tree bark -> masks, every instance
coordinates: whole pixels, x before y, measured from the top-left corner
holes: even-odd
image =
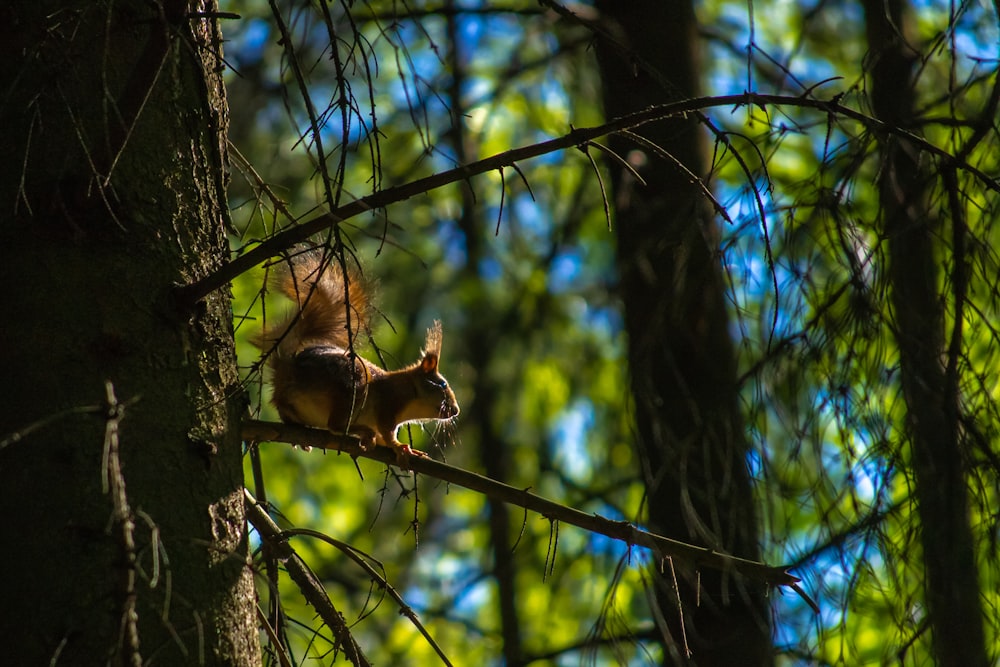
[[[625,170],[612,165],[621,290],[629,339],[629,362],[637,425],[637,443],[648,493],[650,528],[667,536],[750,558],[758,558],[757,527],[746,459],[748,448],[738,402],[735,359],[729,334],[717,237],[710,207],[689,174],[672,161],[625,137],[614,137],[610,146],[636,168],[648,186],[642,186]],[[687,0],[638,0],[625,3],[608,0],[597,4],[609,33],[597,43],[608,119],[655,104],[697,95],[700,68],[693,8]],[[676,562],[664,564],[655,594],[667,664],[759,665],[771,662],[770,625],[764,588],[732,574],[693,571]],[[694,174],[706,174],[703,133],[694,115],[643,127],[641,134]],[[674,569],[679,590],[674,590]]]
[[[0,363],[7,392],[0,409],[0,499],[7,537],[0,564],[7,580],[0,631],[8,664],[164,664],[259,665],[260,661],[244,516],[239,425],[242,409],[235,362],[229,294],[220,290],[198,304],[196,312],[178,312],[170,297],[175,287],[203,277],[227,259],[225,149],[226,106],[221,80],[221,37],[214,21],[203,17],[215,3],[20,0],[0,8],[0,100],[0,279],[3,285]]]
[[[902,138],[884,137],[878,182],[882,222],[889,254],[888,274],[904,396],[925,573],[925,593],[934,654],[938,665],[984,666],[989,664],[986,653],[978,573],[968,507],[968,491],[964,472],[958,383],[949,377],[944,360],[949,356],[944,341],[944,317],[935,247],[934,213],[926,203],[931,177],[921,169],[919,149]],[[871,63],[871,100],[875,116],[889,125],[915,131],[913,69],[917,54],[910,49],[906,37],[910,16],[905,0],[865,0],[866,29]],[[961,213],[952,211],[956,234],[963,234]]]

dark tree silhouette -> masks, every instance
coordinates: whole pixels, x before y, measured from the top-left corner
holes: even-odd
[[[609,144],[645,182],[640,184],[630,170],[612,163],[616,233],[626,329],[629,336],[629,367],[636,413],[637,441],[648,498],[649,526],[665,535],[747,558],[758,558],[757,527],[746,462],[748,448],[738,398],[735,358],[729,332],[714,211],[696,179],[707,174],[705,131],[696,114],[643,126],[632,136],[614,136]],[[669,100],[698,96],[700,64],[693,7],[687,0],[647,2],[600,2],[597,6],[606,18],[597,46],[607,116],[617,117]],[[656,589],[657,607],[665,622],[660,628],[667,662],[687,665],[689,651],[696,665],[730,665],[737,654],[742,665],[762,665],[770,660],[770,626],[764,588],[726,573],[698,572],[684,564],[664,562]]]
[[[208,1],[194,10],[187,3],[17,2],[0,9],[0,41],[3,51],[0,156],[0,278],[4,283],[1,365],[7,390],[0,411],[0,498],[8,534],[0,565],[7,574],[0,634],[5,638],[4,660],[12,664],[147,664],[257,665],[260,661],[244,516],[239,425],[241,414],[228,292],[216,291],[190,311],[179,310],[171,299],[174,288],[207,275],[226,259],[226,105],[220,77],[220,36]]]

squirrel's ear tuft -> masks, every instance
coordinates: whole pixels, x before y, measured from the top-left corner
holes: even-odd
[[[440,320],[435,320],[431,328],[427,330],[426,340],[424,348],[424,355],[429,356],[440,357],[441,352],[443,332],[442,325]]]

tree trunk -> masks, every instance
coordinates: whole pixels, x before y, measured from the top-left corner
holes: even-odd
[[[193,13],[215,11],[214,3],[81,1],[19,0],[0,8],[1,91],[0,256],[3,331],[0,360],[6,392],[0,411],[0,500],[7,538],[0,563],[6,582],[0,633],[6,664],[167,664],[256,665],[260,663],[244,516],[239,422],[241,414],[228,293],[215,293],[191,312],[179,312],[171,300],[172,289],[214,271],[226,258],[225,100],[220,77],[220,36],[214,22]]]
[[[934,239],[940,232],[931,228],[935,217],[926,202],[931,179],[919,166],[919,151],[914,144],[898,137],[884,137],[879,172],[879,193],[882,220],[889,253],[889,278],[896,340],[899,348],[901,379],[908,417],[908,430],[926,578],[925,595],[935,657],[938,665],[987,666],[978,575],[968,509],[968,494],[963,463],[957,379],[946,371],[956,359],[945,365],[944,320]],[[905,37],[910,17],[904,0],[864,1],[871,70],[872,105],[876,116],[888,125],[914,131],[913,67],[917,54],[911,50]],[[951,211],[954,237],[952,250],[958,263],[964,227],[960,210]]]
[[[498,403],[494,380],[485,370],[489,366],[491,355],[499,344],[498,333],[504,331],[495,319],[499,314],[493,313],[491,317],[475,317],[476,331],[472,338],[479,343],[471,349],[473,367],[480,370],[476,375],[472,402],[464,407],[466,424],[476,429],[481,463],[487,477],[505,482],[509,480],[510,456],[509,446],[492,426],[491,412]],[[489,546],[493,563],[492,575],[496,584],[503,662],[508,667],[518,667],[525,663],[518,599],[516,555],[514,549],[516,541],[511,529],[511,513],[506,503],[494,498],[487,498],[489,535]],[[471,162],[477,148],[464,123],[467,111],[461,92],[467,83],[465,64],[469,61],[462,52],[463,46],[457,14],[449,13],[445,19],[451,48],[447,56],[452,75],[448,92],[452,111],[453,131],[450,135],[457,162],[462,165]],[[475,284],[481,283],[477,270],[482,257],[482,210],[470,188],[464,187],[459,189],[462,197],[461,215],[457,218],[466,246],[465,276]],[[448,1],[445,6],[454,10],[454,2]]]
[[[750,558],[758,558],[757,529],[746,459],[748,448],[738,402],[734,353],[729,335],[717,238],[710,207],[690,176],[671,161],[625,138],[615,137],[611,147],[634,166],[648,185],[643,187],[625,170],[613,167],[618,253],[637,426],[637,445],[644,468],[651,529],[667,536]],[[687,0],[615,2],[598,2],[609,37],[598,41],[606,115],[611,118],[652,105],[697,94],[699,73],[694,10]],[[763,587],[732,575],[706,571],[696,573],[674,562],[679,590],[675,592],[670,564],[665,562],[656,593],[666,660],[669,664],[726,665],[758,665],[770,663],[770,622]],[[691,116],[644,127],[640,133],[696,175],[706,174],[703,133],[695,118]]]

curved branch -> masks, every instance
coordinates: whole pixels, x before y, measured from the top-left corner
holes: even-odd
[[[487,172],[513,166],[518,162],[569,148],[584,146],[603,136],[639,127],[652,122],[709,108],[754,105],[764,109],[767,105],[809,108],[856,121],[873,131],[904,138],[914,146],[944,160],[945,164],[970,173],[982,182],[987,189],[1000,193],[1000,179],[994,178],[955,155],[906,130],[892,126],[841,104],[841,94],[826,100],[792,96],[770,95],[747,92],[735,95],[694,98],[648,108],[591,128],[577,128],[558,138],[510,150],[464,165],[371,194],[278,233],[237,257],[217,271],[198,281],[178,288],[174,294],[179,308],[189,309],[202,298],[225,285],[238,275],[325,229],[367,211],[379,209],[444,186]]]

